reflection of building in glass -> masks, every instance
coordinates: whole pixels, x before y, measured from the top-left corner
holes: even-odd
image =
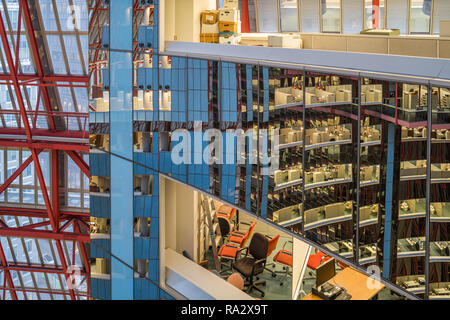
[[[314,51],[295,51],[291,48],[266,48],[272,39],[262,34],[250,35],[244,41],[258,43],[258,47],[234,47],[200,43],[200,33],[184,35],[180,26],[166,18],[158,4],[140,6],[131,20],[124,16],[132,1],[108,5],[110,21],[97,30],[98,48],[91,58],[96,76],[91,92],[90,134],[91,154],[91,252],[93,297],[100,299],[150,299],[169,298],[165,290],[164,251],[160,247],[166,225],[162,216],[161,180],[170,178],[191,188],[195,188],[262,219],[269,224],[283,227],[296,239],[306,240],[318,249],[345,260],[345,264],[363,268],[377,268],[388,285],[402,294],[429,299],[448,298],[447,288],[450,283],[448,272],[450,238],[447,230],[450,217],[448,184],[450,180],[449,143],[450,88],[448,74],[440,74],[446,60],[350,52]],[[266,141],[246,139],[243,154],[239,154],[233,141],[231,150],[215,150],[225,157],[246,159],[237,165],[205,163],[203,154],[192,147],[187,156],[192,160],[176,166],[171,158],[176,130],[183,129],[189,132],[191,142],[204,151],[212,141],[204,141],[202,133],[210,129],[219,129],[225,139],[228,130],[279,130],[279,168],[269,175],[264,174],[268,166],[257,153],[257,164],[250,163],[252,144],[266,145]],[[270,1],[257,1],[254,8],[258,13],[259,32],[296,31],[296,22],[303,27],[302,12],[298,12],[297,2],[281,1],[282,8]],[[324,32],[341,32],[343,14],[340,1],[320,1],[307,22]],[[373,27],[373,16],[378,15],[379,28],[384,28],[389,14],[382,0],[375,14],[369,1],[363,1],[358,11],[361,16],[359,27]],[[278,23],[278,16],[286,17],[285,23]],[[418,65],[427,65],[428,71],[419,70]],[[165,22],[165,34],[157,24]],[[117,26],[114,21],[127,21]]]

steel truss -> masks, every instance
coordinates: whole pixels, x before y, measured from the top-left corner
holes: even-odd
[[[87,247],[89,240],[89,214],[81,212],[69,212],[61,210],[59,206],[59,165],[58,157],[63,153],[67,153],[84,174],[89,177],[89,166],[85,162],[80,152],[88,152],[88,113],[74,113],[54,112],[56,106],[52,106],[48,87],[88,87],[89,76],[71,75],[45,74],[42,61],[42,54],[39,50],[39,42],[33,26],[33,17],[30,11],[30,4],[25,0],[19,0],[19,11],[15,57],[12,53],[4,19],[0,14],[0,36],[9,73],[0,73],[0,84],[12,87],[19,107],[15,112],[19,123],[18,128],[0,128],[0,146],[27,148],[32,153],[0,187],[1,195],[25,169],[33,163],[45,204],[45,209],[28,209],[13,207],[0,207],[0,238],[5,237],[48,239],[55,241],[61,266],[25,265],[7,261],[4,249],[0,241],[0,273],[4,272],[4,284],[0,283],[0,294],[3,290],[3,300],[8,290],[12,299],[18,300],[17,292],[32,292],[69,295],[72,300],[82,297],[89,298],[90,268]],[[63,275],[69,288],[68,292],[48,291],[37,288],[16,288],[10,271],[24,271]],[[67,261],[68,257],[63,248],[62,241],[73,241],[73,262],[77,246],[83,266],[79,274],[86,277],[88,291],[86,296],[78,293],[68,285],[72,280]],[[19,74],[19,62],[18,57],[22,18],[37,74]],[[38,155],[44,150],[50,150],[51,163],[50,178],[52,187],[49,195]],[[25,86],[38,86],[38,101],[35,110],[26,109],[21,89]],[[2,215],[17,217],[42,218],[42,222],[14,228],[9,227],[1,218]],[[49,129],[40,129],[36,127],[36,122],[39,117],[46,120]],[[78,130],[69,129],[69,122],[78,124]],[[40,98],[46,111],[38,111]],[[13,110],[1,110],[2,115]],[[73,232],[66,231],[71,225]]]

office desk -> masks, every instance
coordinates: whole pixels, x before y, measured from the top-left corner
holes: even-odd
[[[376,296],[384,287],[383,283],[379,283],[379,287],[374,289],[369,289],[367,286],[367,281],[369,277],[350,267],[347,267],[332,278],[329,282],[336,285],[339,285],[347,289],[347,294],[348,292],[352,296],[351,300],[369,300]],[[323,300],[323,299],[311,293],[302,298],[302,300]]]

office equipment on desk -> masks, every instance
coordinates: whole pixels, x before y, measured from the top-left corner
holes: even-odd
[[[339,249],[339,253],[345,252],[349,252],[352,251],[353,246],[351,241],[342,241],[338,243]]]
[[[352,296],[346,292],[347,291],[343,288],[338,286],[336,286],[328,282],[327,282],[322,285],[319,287],[312,286],[312,293],[321,298],[325,300],[350,300]]]
[[[318,287],[325,283],[336,275],[335,264],[335,263],[334,259],[330,259],[320,265],[316,268],[316,287]]]
[[[420,285],[420,283],[418,281],[414,280],[410,281],[406,281],[402,283],[402,285],[405,289],[409,289],[417,287],[421,286]]]
[[[323,263],[328,261],[333,258],[329,256],[328,256],[324,253],[320,251],[316,252],[318,253],[312,254],[310,255],[308,259],[307,266],[309,268],[313,271],[317,271],[317,268]],[[310,274],[311,275],[312,275],[311,271]]]
[[[447,288],[435,288],[434,290],[433,288],[433,293],[436,295],[450,295],[450,290]]]
[[[369,300],[377,296],[377,295],[385,286],[381,283],[375,280],[370,281],[375,281],[377,285],[370,288],[366,285],[370,277],[350,267],[348,267],[337,273],[337,275],[328,281],[332,284],[346,289],[346,293],[351,296],[350,300]],[[322,298],[312,293],[310,293],[301,299],[303,300],[323,300]]]

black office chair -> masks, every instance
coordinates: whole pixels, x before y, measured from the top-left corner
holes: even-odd
[[[220,216],[217,216],[218,220],[220,231],[222,238],[224,244],[226,239],[228,237],[231,232],[233,227],[228,219]]]
[[[248,281],[246,285],[248,294],[252,289],[254,289],[261,293],[264,298],[265,292],[256,285],[265,285],[267,281],[254,281],[253,277],[257,276],[263,272],[265,268],[268,249],[269,240],[264,235],[256,232],[253,236],[249,246],[238,251],[233,267],[237,271],[243,275]],[[245,250],[246,252],[244,258],[238,258],[240,255],[240,253]]]

